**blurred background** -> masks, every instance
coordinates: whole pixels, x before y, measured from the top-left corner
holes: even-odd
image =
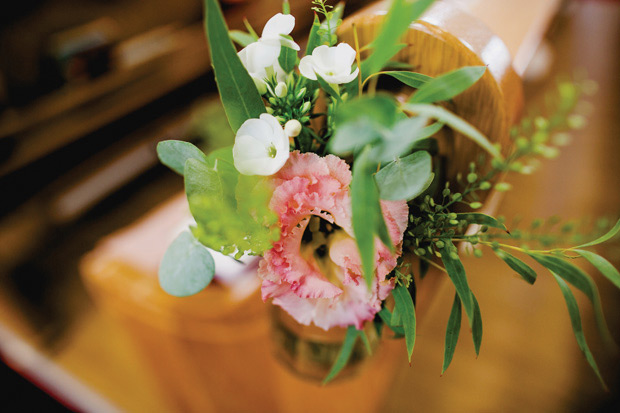
[[[182,180],[158,163],[154,146],[163,139],[185,139],[207,149],[226,145],[233,140],[218,100],[202,26],[202,3],[198,0],[22,0],[0,15],[0,316],[0,405],[4,411],[85,411],[176,411],[160,394],[157,379],[138,342],[107,313],[96,306],[82,279],[80,261],[104,239],[141,219],[145,214],[182,193]],[[449,371],[440,378],[444,333],[453,292],[442,288],[426,318],[420,324],[412,368],[403,361],[382,404],[387,411],[620,411],[618,355],[607,352],[597,338],[588,302],[579,297],[588,340],[611,391],[604,392],[577,347],[560,291],[550,277],[541,277],[533,287],[521,282],[494,257],[483,260],[470,259],[464,262],[483,311],[485,336],[478,360],[464,333]],[[620,0],[513,1],[445,0],[474,15],[505,39],[523,73],[526,112],[544,104],[545,96],[559,78],[569,78],[577,72],[598,83],[599,89],[580,109],[589,119],[586,128],[572,135],[572,142],[557,159],[546,161],[536,175],[510,178],[515,189],[506,195],[498,212],[510,219],[520,215],[524,222],[557,215],[567,220],[604,217],[616,220],[620,212]],[[242,28],[244,16],[258,29],[281,8],[281,1],[228,1],[221,1],[230,28]],[[601,292],[605,312],[616,341],[620,341],[620,292],[592,271]],[[293,36],[301,42],[311,24],[310,1],[291,0],[292,13],[298,18]],[[146,255],[166,243],[156,238],[128,249]],[[618,242],[600,251],[616,265],[620,265]],[[372,2],[357,0],[347,2],[347,15]]]

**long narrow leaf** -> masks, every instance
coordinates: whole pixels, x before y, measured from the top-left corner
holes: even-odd
[[[460,68],[427,81],[413,95],[409,101],[413,103],[431,103],[449,100],[466,90],[474,84],[482,77],[486,70],[486,66],[471,66]]]
[[[495,252],[497,256],[503,260],[507,265],[521,276],[524,280],[530,284],[534,284],[536,280],[537,275],[535,271],[521,260],[517,258],[505,251],[501,250],[496,250]]]
[[[555,256],[545,255],[532,253],[529,255],[553,273],[559,276],[584,293],[592,303],[597,326],[603,338],[610,347],[615,347],[615,343],[610,332],[605,319],[597,286],[593,281],[590,276],[579,268],[567,262],[563,259]]]
[[[362,70],[363,80],[372,74],[380,71],[399,50],[398,41],[408,28],[411,23],[420,17],[423,12],[432,4],[434,0],[394,0],[390,8],[378,34],[373,41],[370,46],[373,50],[371,55],[362,63]]]
[[[496,219],[488,215],[480,213],[458,213],[456,219],[460,221],[461,220],[465,220],[468,224],[472,224],[485,225],[489,227],[501,229],[507,232],[508,231],[505,225]]]
[[[379,74],[390,76],[400,81],[406,85],[413,88],[419,88],[423,85],[428,82],[433,78],[430,76],[415,72],[403,71],[384,71]]]
[[[461,303],[458,294],[455,294],[454,301],[448,321],[445,338],[444,351],[444,356],[442,370],[442,375],[446,370],[452,361],[455,350],[457,344],[460,331],[462,314]]]
[[[306,50],[306,55],[311,55],[315,48],[321,45],[321,36],[319,35],[319,31],[321,27],[321,24],[317,15],[315,13],[314,19],[308,39]]]
[[[392,313],[386,308],[382,308],[378,313],[380,317],[388,328],[390,328],[395,334],[395,335],[400,337],[404,336],[404,329],[400,326],[393,325],[391,322],[392,317]]]
[[[349,326],[347,330],[345,338],[343,344],[335,362],[334,363],[330,371],[323,381],[324,385],[334,379],[346,365],[351,355],[356,341],[359,336],[359,331],[353,326]]]
[[[476,143],[494,157],[499,160],[503,160],[503,157],[498,149],[479,131],[473,126],[464,120],[442,107],[429,104],[405,104],[402,108],[406,111],[435,119],[447,125],[466,136]]]
[[[576,249],[574,251],[583,257],[588,261],[610,281],[617,287],[620,288],[620,272],[608,261],[604,258],[597,254],[590,251]]]
[[[585,244],[583,244],[577,247],[578,248],[584,248],[600,244],[604,242],[609,240],[617,235],[620,231],[620,218],[616,223],[612,229],[611,229],[605,234],[597,239]]]
[[[412,298],[406,287],[402,285],[397,285],[392,292],[397,309],[398,308],[402,319],[409,362],[410,364],[416,336],[416,319],[415,310]]]
[[[230,125],[234,132],[248,119],[257,118],[266,111],[263,102],[254,82],[240,60],[229,36],[228,30],[220,6],[216,0],[204,0],[205,10],[204,26],[207,37],[211,58],[220,95]]]
[[[474,344],[475,350],[477,356],[479,355],[482,338],[483,331],[481,313],[479,305],[476,298],[472,292],[472,297],[474,304],[474,319],[472,325],[472,336]]]
[[[474,303],[471,291],[467,281],[465,270],[459,258],[452,257],[450,251],[455,248],[450,240],[444,240],[445,246],[441,251],[442,259],[444,265],[452,282],[455,286],[457,292],[463,304],[471,328],[473,324],[474,314]]]
[[[570,289],[564,280],[556,274],[552,272],[553,275],[556,281],[559,285],[565,300],[571,321],[572,328],[579,346],[591,367],[599,379],[604,388],[608,389],[601,375],[595,360],[587,344],[583,330],[578,305],[574,296]]]

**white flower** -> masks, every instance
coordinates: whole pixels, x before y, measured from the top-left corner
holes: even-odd
[[[300,62],[299,67],[300,73],[305,77],[312,80],[317,80],[317,74],[330,84],[342,84],[349,83],[357,77],[360,68],[356,68],[352,73],[351,68],[356,56],[356,52],[352,47],[345,43],[340,43],[338,46],[330,47],[323,45],[316,47],[311,55],[303,57]]]
[[[248,175],[257,175],[268,176],[274,174],[283,167],[289,156],[289,140],[285,133],[283,128],[275,117],[269,114],[261,114],[259,119],[249,119],[243,123],[237,132],[233,149],[233,153],[234,165],[241,174]]]
[[[297,51],[300,50],[299,46],[293,41],[282,36],[289,35],[293,29],[295,24],[295,18],[291,15],[285,15],[278,13],[267,22],[263,30],[261,38],[256,42],[250,44],[240,51],[238,55],[242,63],[253,79],[261,95],[266,92],[266,86],[265,79],[275,75],[278,81],[285,81],[286,75],[278,61],[282,46],[291,48]]]
[[[296,119],[292,119],[288,121],[287,121],[284,127],[285,132],[287,136],[292,137],[297,137],[301,133],[302,127],[301,123],[297,120]]]
[[[288,91],[288,89],[285,83],[283,82],[278,82],[278,84],[276,85],[274,93],[276,97],[282,98],[286,96]]]

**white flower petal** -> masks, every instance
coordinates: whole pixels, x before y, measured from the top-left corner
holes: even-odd
[[[262,37],[266,38],[275,37],[281,37],[278,35],[282,34],[289,35],[295,26],[295,18],[291,15],[285,15],[281,13],[278,13],[271,18],[269,20],[263,28]]]
[[[266,176],[271,175],[278,171],[286,162],[289,156],[289,147],[288,138],[285,133],[283,128],[275,117],[269,114],[261,114],[259,119],[247,119],[238,130],[235,138],[235,142],[233,146],[233,154],[234,164],[236,168],[240,173],[248,175],[259,175]]]
[[[300,60],[299,66],[299,70],[302,76],[312,80],[317,80],[316,73],[315,75],[313,56],[309,55],[304,57]]]
[[[350,75],[346,76],[342,76],[340,79],[340,83],[344,84],[348,83],[352,81],[357,77],[359,72],[359,68],[356,68]]]

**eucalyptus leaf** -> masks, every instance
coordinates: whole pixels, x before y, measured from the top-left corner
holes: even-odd
[[[503,260],[507,265],[521,276],[528,283],[533,285],[536,280],[537,276],[536,272],[529,266],[521,260],[514,256],[503,250],[496,250],[495,252],[497,256]]]
[[[379,201],[379,192],[373,175],[375,164],[369,160],[370,148],[367,146],[358,157],[354,166],[351,188],[352,218],[352,225],[362,263],[362,270],[368,286],[371,287],[374,276],[375,258],[374,240],[375,234],[393,252],[394,247],[389,236]]]
[[[163,290],[172,295],[179,297],[189,296],[197,293],[201,291],[210,284],[214,276],[215,268],[214,261],[209,251],[193,237],[190,232],[184,231],[174,240],[165,253],[159,267],[159,283]]]
[[[391,325],[396,326],[401,326],[402,328],[402,321],[399,309],[398,307],[394,307],[391,318]]]
[[[600,237],[595,240],[585,244],[583,244],[575,248],[584,248],[597,245],[607,241],[611,239],[617,235],[620,231],[620,218],[616,223],[613,228],[608,231],[607,233]]]
[[[430,76],[419,73],[407,71],[384,71],[379,74],[390,76],[400,81],[406,85],[413,88],[419,88],[434,78]]]
[[[399,158],[385,166],[375,175],[375,179],[380,190],[380,198],[387,200],[412,200],[428,188],[434,176],[432,172],[431,155],[427,152],[419,151],[403,158]]]
[[[492,228],[496,228],[501,229],[508,232],[506,226],[495,218],[485,214],[479,213],[458,213],[456,219],[460,221],[461,220],[465,220],[468,224],[472,224],[485,225]]]
[[[157,143],[157,153],[161,163],[167,166],[178,174],[183,175],[184,173],[185,162],[189,159],[195,159],[204,163],[207,163],[207,156],[198,148],[189,142],[176,140],[168,140]]]
[[[477,300],[474,294],[472,292],[472,297],[474,304],[474,319],[472,325],[472,335],[475,351],[477,356],[479,355],[482,338],[483,332],[482,320],[480,308]]]
[[[205,12],[204,24],[216,80],[224,108],[229,122],[234,132],[249,118],[257,118],[266,111],[263,101],[252,79],[240,60],[229,36],[228,31],[219,3],[215,0],[204,0]]]
[[[464,268],[458,256],[453,257],[450,252],[456,249],[450,239],[443,239],[445,246],[440,250],[442,260],[448,275],[455,287],[458,295],[462,302],[471,328],[473,326],[475,306],[472,293],[468,284]]]
[[[342,100],[340,94],[333,88],[331,84],[330,84],[320,76],[317,73],[317,80],[320,86],[327,94],[333,98],[338,102],[342,102]]]
[[[585,294],[589,299],[593,306],[596,323],[601,335],[608,346],[615,347],[615,343],[608,328],[604,315],[597,286],[593,281],[590,276],[579,268],[559,257],[534,253],[528,254],[554,274],[562,278]]]
[[[424,11],[433,3],[433,0],[419,0],[415,1],[407,0],[394,0],[382,24],[378,34],[370,45],[372,52],[368,58],[362,63],[362,70],[363,80],[372,74],[381,70],[400,49],[399,40],[409,27],[412,22],[419,18]]]
[[[453,357],[460,333],[462,312],[461,307],[461,302],[457,293],[455,295],[454,300],[448,321],[445,338],[444,349],[444,354],[442,370],[442,374],[446,371],[452,361]]]
[[[583,330],[578,305],[576,299],[568,286],[564,280],[556,274],[552,272],[553,275],[561,290],[565,300],[569,314],[573,331],[575,335],[578,345],[585,356],[587,361],[599,379],[604,388],[608,388],[601,375],[595,360],[587,344]]]
[[[321,37],[319,33],[320,27],[321,29],[321,24],[317,15],[315,13],[314,19],[308,39],[306,50],[306,55],[311,55],[315,48],[321,45]]]
[[[398,285],[391,291],[395,301],[395,308],[397,308],[401,316],[404,331],[409,362],[410,364],[416,336],[416,319],[415,310],[412,298],[406,287],[402,285]]]
[[[583,257],[589,262],[610,281],[617,287],[620,288],[620,272],[608,261],[604,258],[594,252],[578,249],[573,250]]]
[[[365,146],[378,140],[381,138],[380,131],[376,129],[376,124],[368,119],[361,118],[346,123],[336,129],[333,136],[328,140],[328,152],[343,156],[351,154],[356,154],[362,150]]]
[[[297,62],[297,51],[291,48],[283,46],[281,50],[280,54],[278,58],[278,61],[283,70],[287,73],[289,73],[293,71]]]
[[[348,326],[346,334],[343,344],[339,353],[330,371],[323,381],[322,384],[324,385],[334,379],[346,365],[351,355],[356,341],[359,336],[359,331],[353,326]]]
[[[498,148],[491,144],[487,138],[469,123],[445,109],[439,106],[428,104],[409,104],[402,105],[404,110],[420,115],[435,119],[449,126],[453,129],[465,135],[484,149],[495,158],[499,160],[504,160]]]
[[[364,96],[350,100],[343,104],[339,105],[334,116],[336,124],[339,127],[348,122],[363,119],[369,120],[383,126],[390,127],[396,123],[397,119],[398,107],[397,102],[392,96],[385,94],[378,94],[372,97]]]
[[[250,44],[255,42],[258,40],[250,34],[239,30],[229,30],[229,36],[233,42],[237,43],[240,46],[244,48]]]
[[[403,337],[404,335],[404,330],[402,326],[393,325],[391,322],[392,318],[392,313],[386,308],[382,308],[378,313],[380,317],[388,328],[389,328],[395,333],[396,337]]]
[[[474,84],[482,77],[486,70],[486,66],[469,66],[460,68],[429,80],[422,85],[418,89],[409,100],[412,103],[432,103],[451,99],[466,90]]]
[[[216,170],[203,162],[193,158],[188,158],[185,164],[184,173],[185,188],[187,196],[190,201],[192,196],[196,194],[213,194],[213,196],[219,198],[223,197],[223,188],[221,180]],[[190,203],[190,210],[191,208],[191,202]]]

